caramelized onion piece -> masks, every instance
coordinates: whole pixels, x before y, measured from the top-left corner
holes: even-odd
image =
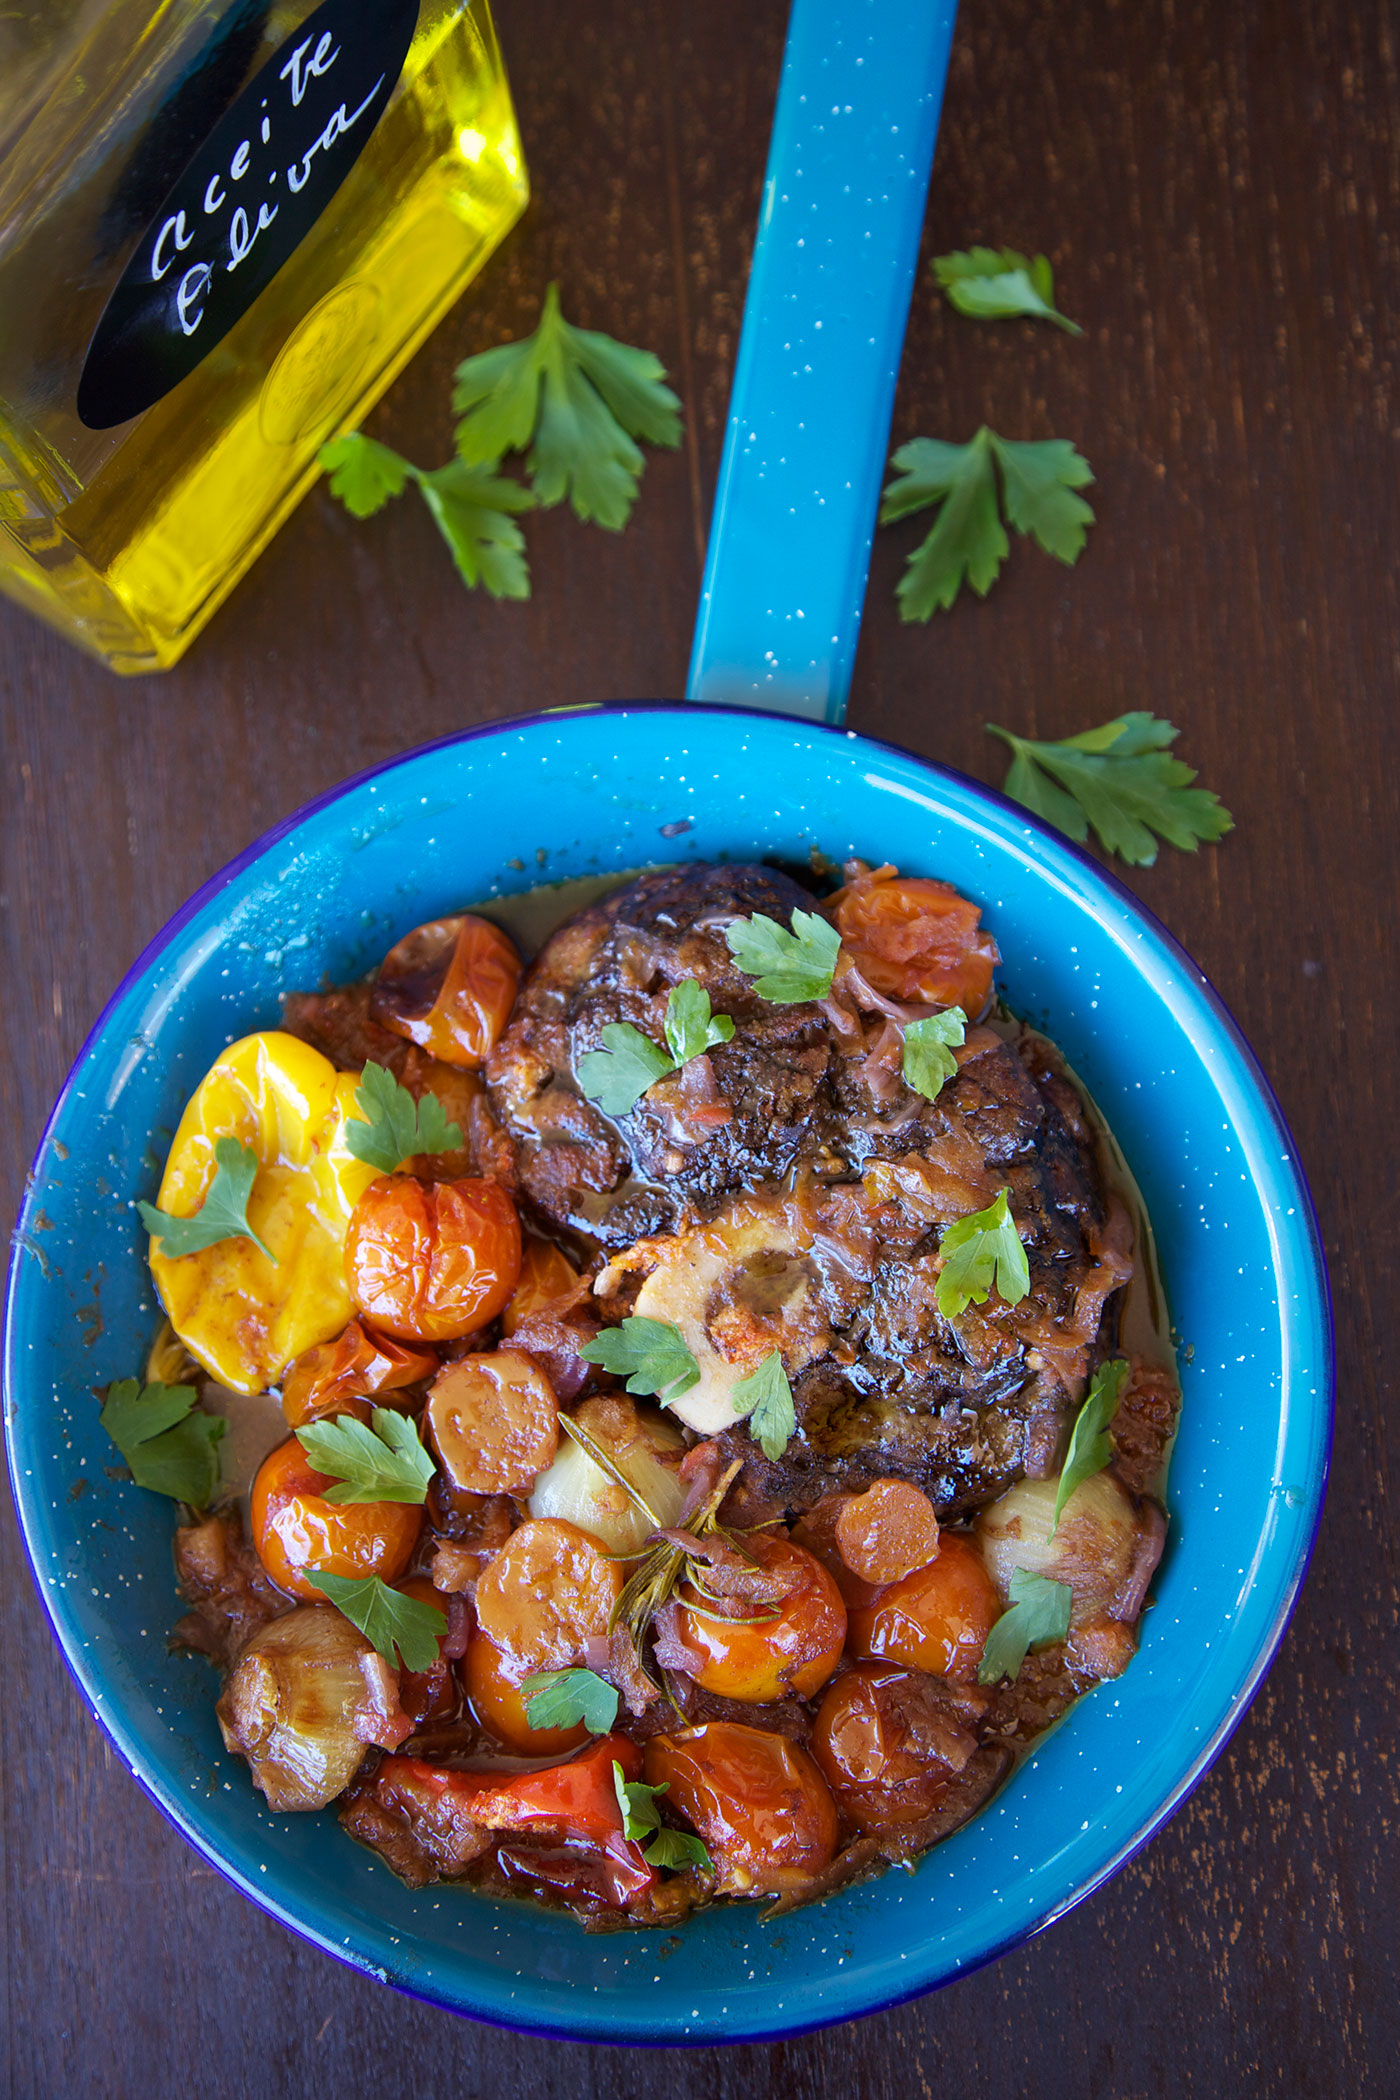
[[[617,1481],[566,1434],[561,1440],[556,1458],[536,1481],[528,1503],[533,1517],[561,1519],[578,1527],[616,1554],[636,1553],[653,1529],[652,1517],[662,1527],[676,1523],[687,1492],[678,1470],[686,1449],[682,1435],[659,1411],[621,1394],[609,1394],[584,1401],[570,1417],[632,1485],[652,1515],[648,1516]]]
[[[1073,1593],[1071,1626],[1080,1629],[1101,1616],[1135,1619],[1160,1545],[1161,1517],[1150,1504],[1142,1515],[1111,1472],[1103,1471],[1082,1482],[1066,1503],[1058,1529],[1053,1529],[1058,1480],[1021,1480],[979,1515],[976,1532],[988,1566],[1003,1596],[1008,1595],[1009,1576],[1019,1568],[1068,1585]],[[1149,1557],[1143,1550],[1144,1541],[1154,1548]]]
[[[461,914],[420,925],[390,950],[380,967],[370,1001],[370,1017],[448,1064],[478,1067],[504,1031],[518,987],[521,963],[512,942],[498,927],[473,914]]]
[[[360,1765],[367,1747],[366,1722],[373,1726],[377,1705],[361,1662],[373,1653],[371,1645],[339,1612],[326,1605],[302,1605],[255,1633],[228,1679],[216,1710],[227,1749],[248,1759],[254,1781],[275,1811],[321,1809],[343,1791]]]

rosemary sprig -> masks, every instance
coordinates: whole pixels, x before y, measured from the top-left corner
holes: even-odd
[[[641,1659],[646,1631],[658,1611],[672,1597],[683,1579],[696,1583],[696,1564],[683,1548],[670,1540],[660,1540],[643,1565],[629,1578],[608,1620],[609,1635],[619,1626],[626,1628],[646,1680],[660,1691]],[[733,1461],[689,1520],[687,1528],[697,1536],[713,1531],[732,1544],[736,1544],[717,1522],[717,1513],[743,1462]]]

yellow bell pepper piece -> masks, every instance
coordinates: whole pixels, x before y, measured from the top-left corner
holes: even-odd
[[[247,1395],[268,1389],[297,1355],[343,1330],[353,1310],[344,1275],[344,1251],[350,1214],[377,1171],[350,1154],[343,1135],[360,1075],[340,1073],[320,1052],[286,1032],[271,1029],[234,1042],[213,1064],[184,1111],[165,1167],[157,1206],[175,1217],[198,1211],[215,1173],[214,1143],[226,1135],[255,1150],[260,1164],[247,1205],[248,1222],[277,1258],[275,1265],[247,1238],[228,1239],[178,1259],[163,1255],[158,1237],[151,1240],[150,1264],[161,1300],[180,1341],[221,1384]]]

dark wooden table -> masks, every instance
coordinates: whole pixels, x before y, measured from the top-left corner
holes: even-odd
[[[923,628],[899,625],[893,593],[908,535],[880,535],[850,720],[993,781],[1001,772],[984,720],[1056,734],[1141,706],[1181,724],[1183,748],[1239,819],[1226,844],[1132,878],[1221,989],[1275,1082],[1313,1181],[1338,1301],[1340,1408],[1331,1498],[1310,1582],[1273,1672],[1219,1765],[1148,1852],[1051,1933],[937,1997],[789,2045],[664,2057],[511,2038],[393,1995],[304,1946],[223,1885],[141,1796],[79,1701],[37,1607],[13,1524],[4,1527],[4,2006],[11,2095],[579,2095],[1107,2095],[1400,2093],[1396,1401],[1380,1360],[1397,1302],[1395,999],[1400,408],[1395,387],[1400,160],[1394,19],[1381,1],[964,0],[925,237],[929,254],[982,239],[1049,251],[1083,342],[1027,325],[975,326],[917,291],[894,432],[965,438],[985,419],[1011,436],[1072,436],[1094,464],[1099,525],[1072,573],[1019,544],[995,593]],[[457,588],[426,520],[407,504],[364,527],[314,493],[178,672],[120,684],[10,608],[0,612],[5,818],[1,831],[3,1199],[12,1211],[46,1111],[94,1016],[130,960],[195,886],[266,826],[349,773],[461,725],[576,699],[681,691],[783,32],[783,0],[501,0],[501,25],[537,191],[530,214],[370,425],[425,461],[447,456],[449,372],[465,351],[524,332],[553,276],[576,317],[660,352],[686,401],[686,448],[652,461],[632,529],[615,539],[555,512],[531,525],[535,600],[501,607]]]

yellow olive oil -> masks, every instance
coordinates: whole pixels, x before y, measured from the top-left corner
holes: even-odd
[[[0,20],[0,587],[122,673],[174,664],[315,478],[319,446],[360,421],[520,215],[529,194],[515,119],[486,0],[322,0],[320,7],[274,1],[26,0]]]

